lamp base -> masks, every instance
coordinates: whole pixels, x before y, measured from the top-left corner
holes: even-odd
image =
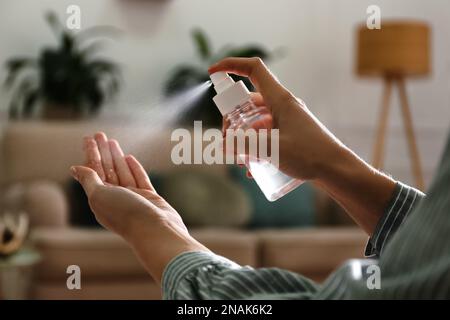
[[[386,75],[384,78],[384,90],[382,102],[381,111],[378,122],[377,130],[372,163],[375,168],[379,169],[383,169],[383,162],[385,153],[384,148],[386,136],[386,131],[388,120],[390,104],[390,98],[392,94],[392,88],[396,85],[399,91],[400,97],[402,118],[407,139],[412,166],[413,175],[415,180],[416,187],[421,190],[424,190],[424,182],[420,158],[415,136],[412,118],[408,101],[404,76],[398,76]]]

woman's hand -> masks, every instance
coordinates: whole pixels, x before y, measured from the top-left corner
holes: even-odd
[[[323,189],[340,204],[341,204],[352,217],[368,234],[372,234],[395,188],[395,182],[389,177],[372,168],[336,138],[308,109],[303,101],[297,98],[278,81],[259,58],[226,58],[210,67],[208,71],[212,73],[222,71],[249,77],[258,92],[253,94],[252,100],[256,105],[268,107],[272,114],[274,128],[279,129],[279,166],[281,170],[291,176],[304,180],[310,180]],[[229,126],[225,122],[224,129]],[[268,140],[267,145],[272,144]]]
[[[98,222],[108,229],[122,236],[132,247],[155,280],[159,282],[163,271],[169,261],[178,254],[187,251],[203,251],[208,250],[190,236],[180,216],[154,189],[142,165],[131,155],[125,156],[118,142],[114,140],[108,140],[104,133],[98,133],[93,137],[84,138],[84,149],[86,157],[86,166],[75,166],[71,168],[72,175],[83,187],[88,197],[90,206]]]
[[[279,129],[279,153],[280,169],[289,175],[304,180],[313,180],[319,177],[327,161],[334,158],[343,144],[333,136],[308,109],[303,101],[297,98],[282,85],[278,81],[259,58],[227,58],[208,68],[210,73],[223,71],[249,77],[258,92],[252,94],[252,100],[256,106],[266,106],[271,111],[273,119],[273,128]],[[228,128],[228,124],[224,123],[223,132]],[[270,141],[266,144],[270,147]]]

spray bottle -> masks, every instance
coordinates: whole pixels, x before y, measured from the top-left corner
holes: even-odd
[[[235,82],[226,72],[217,72],[210,75],[213,84],[217,94],[213,99],[220,112],[230,124],[229,129],[237,130],[239,129],[246,130],[251,128],[260,130],[263,126],[267,129],[272,129],[272,116],[269,110],[265,107],[255,106],[251,100],[250,92],[242,81]],[[303,181],[290,177],[282,172],[268,160],[250,157],[246,163],[248,169],[259,187],[269,201],[274,201],[280,198],[302,184]]]

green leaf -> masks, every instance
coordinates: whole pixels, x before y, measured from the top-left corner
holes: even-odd
[[[172,94],[188,88],[207,80],[208,80],[208,73],[203,69],[194,66],[186,65],[182,65],[175,69],[171,76],[166,83],[165,88],[165,94],[168,96]]]
[[[46,19],[53,32],[57,38],[59,38],[64,29],[64,28],[54,11],[48,11],[45,15],[45,19]]]
[[[110,61],[104,60],[96,60],[89,62],[87,65],[87,67],[96,72],[102,72],[111,73],[118,72],[118,66],[114,63]]]
[[[95,84],[89,87],[83,94],[85,98],[85,102],[88,108],[89,108],[89,112],[93,112],[97,111],[104,101],[105,95],[100,86],[97,82]]]
[[[75,42],[74,38],[72,34],[68,32],[63,32],[61,36],[61,49],[66,52],[69,53],[75,50]]]
[[[36,67],[36,62],[34,59],[30,58],[14,58],[9,60],[8,60],[5,65],[7,69],[8,74],[6,80],[5,78],[4,86],[8,88],[10,88],[13,84],[21,71],[28,67]]]
[[[23,109],[25,113],[25,108],[29,110],[33,106],[37,99],[39,94],[32,79],[31,78],[27,79],[23,79],[14,94],[11,101],[9,113],[11,118],[16,118],[20,117],[20,111]],[[36,92],[36,97],[30,97],[30,93],[34,93],[32,92]],[[31,114],[27,110],[27,115]]]
[[[80,49],[79,53],[82,58],[85,59],[89,59],[90,56],[94,55],[99,51],[104,48],[104,44],[103,41],[97,40],[99,41],[95,41],[87,45]]]
[[[241,47],[237,47],[226,50],[228,51],[222,52],[223,58],[228,57],[242,57],[247,58],[254,57],[258,57],[264,60],[268,58],[269,57],[269,53],[264,49],[258,46],[245,46]]]
[[[24,116],[28,117],[31,116],[36,103],[39,97],[39,91],[36,89],[32,90],[29,90],[27,93],[26,91],[23,104],[23,110]]]
[[[105,95],[107,100],[111,100],[115,97],[117,92],[119,91],[121,83],[120,82],[119,78],[115,77],[110,77],[110,78],[106,86],[106,90]]]
[[[11,101],[8,112],[10,120],[11,119],[18,119],[19,115],[19,105],[15,101]]]
[[[204,32],[199,29],[195,29],[192,33],[193,39],[198,52],[200,56],[203,60],[208,60],[211,56],[211,51],[208,39]]]
[[[111,26],[103,25],[101,26],[94,26],[80,31],[75,34],[75,38],[76,42],[80,44],[86,41],[96,38],[110,39],[114,39],[122,35],[123,31],[117,27]]]

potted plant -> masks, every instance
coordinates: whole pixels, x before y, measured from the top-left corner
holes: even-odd
[[[32,270],[34,265],[40,261],[40,257],[39,253],[30,247],[26,246],[25,243],[29,228],[29,219],[27,215],[23,213],[18,215],[14,215],[6,213],[0,217],[0,299],[26,299],[29,293],[32,277]]]
[[[205,33],[199,29],[192,30],[192,36],[199,58],[199,62],[195,64],[182,64],[175,69],[165,85],[165,95],[170,96],[184,91],[194,86],[209,80],[209,75],[207,71],[209,65],[223,58],[232,56],[235,57],[259,57],[262,59],[268,59],[269,55],[268,51],[261,47],[256,45],[236,46],[228,45],[214,53],[211,45]],[[184,123],[192,124],[193,120],[202,120],[204,125],[215,127],[221,126],[222,118],[212,99],[215,94],[214,88],[210,87],[206,94],[199,98],[190,110],[186,113],[182,119]],[[235,80],[243,80],[249,89],[253,88],[248,79],[232,75]]]
[[[15,57],[6,62],[7,76],[5,83],[6,88],[12,90],[13,94],[9,109],[10,118],[28,118],[34,116],[38,111],[37,106],[42,105],[41,112],[44,118],[50,119],[57,118],[75,118],[85,115],[96,114],[103,104],[114,97],[118,92],[120,84],[120,71],[117,65],[109,60],[100,58],[95,55],[102,44],[100,39],[91,39],[93,35],[100,35],[114,29],[107,27],[96,27],[75,33],[65,29],[54,13],[50,12],[46,14],[46,19],[56,37],[59,42],[56,46],[43,48],[37,57]]]

